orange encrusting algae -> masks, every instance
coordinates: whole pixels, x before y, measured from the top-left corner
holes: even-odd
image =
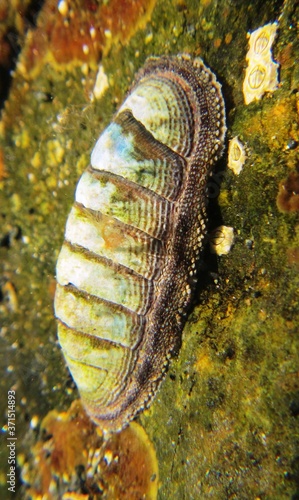
[[[27,486],[25,498],[36,500],[42,498],[49,500],[76,498],[92,498],[96,500],[100,500],[104,493],[105,498],[120,498],[127,500],[134,498],[145,498],[149,500],[156,500],[159,480],[158,466],[155,450],[143,428],[138,423],[133,423],[122,432],[111,436],[104,440],[101,429],[93,424],[84,411],[80,402],[76,400],[66,412],[50,411],[42,421],[40,431],[40,438],[30,450],[31,457],[20,457],[18,462],[22,462],[22,480]]]
[[[112,0],[106,5],[84,0],[76,0],[72,2],[63,1],[64,8],[61,8],[61,1],[57,4],[56,0],[46,0],[37,22],[37,28],[29,32],[27,36],[27,44],[17,68],[27,77],[33,77],[41,71],[44,64],[49,63],[55,66],[86,63],[97,64],[103,53],[107,53],[113,44],[126,43],[137,30],[145,26],[150,17],[156,1],[137,0],[133,2],[129,0]]]

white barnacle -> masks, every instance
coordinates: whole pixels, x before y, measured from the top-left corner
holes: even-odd
[[[243,168],[246,158],[246,153],[245,148],[241,141],[239,140],[237,136],[235,137],[229,141],[228,158],[228,168],[229,168],[238,176]]]
[[[249,45],[249,50],[245,59],[250,60],[256,58],[261,58],[264,60],[271,60],[271,48],[275,39],[277,33],[278,25],[279,22],[269,23],[259,28],[250,34]]]
[[[223,225],[218,227],[211,233],[210,238],[210,244],[211,252],[220,255],[224,255],[228,254],[234,242],[234,231],[233,227],[229,227]]]

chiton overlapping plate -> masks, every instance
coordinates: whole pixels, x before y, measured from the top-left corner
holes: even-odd
[[[194,60],[184,56],[150,58],[139,72],[124,102],[110,124],[100,136],[92,152],[90,165],[83,174],[77,186],[74,204],[66,224],[65,239],[57,263],[57,287],[55,299],[55,311],[58,322],[58,337],[68,366],[77,385],[87,412],[105,431],[116,431],[122,428],[139,412],[150,404],[164,376],[170,357],[179,344],[182,330],[196,281],[196,268],[206,236],[207,181],[215,162],[222,153],[225,130],[225,114],[221,88],[214,75],[199,58]]]

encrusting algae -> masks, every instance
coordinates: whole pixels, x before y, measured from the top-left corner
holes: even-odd
[[[282,212],[286,213],[291,212],[299,212],[299,172],[290,172],[287,178],[281,181],[279,186],[279,190],[276,201],[278,209]]]
[[[95,426],[87,416],[82,407],[80,401],[74,401],[68,411],[59,413],[54,409],[42,420],[39,431],[39,438],[32,448],[29,457],[19,456],[18,460],[22,468],[22,479],[25,484],[24,493],[24,498],[30,500],[40,500],[41,498],[49,500],[89,499],[128,500],[145,498],[149,500],[156,500],[159,482],[157,458],[154,448],[142,427],[138,423],[133,423],[123,431],[105,440],[99,427]]]

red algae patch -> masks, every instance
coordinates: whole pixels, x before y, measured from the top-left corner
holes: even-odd
[[[19,456],[18,460],[22,469],[21,476],[25,485],[24,498],[34,500],[42,498],[47,500],[90,499],[105,499],[109,500],[120,498],[124,500],[144,499],[153,500],[157,499],[158,483],[158,466],[154,448],[142,427],[138,423],[133,423],[121,432],[105,439],[101,430],[93,424],[84,411],[80,401],[74,401],[69,410],[61,413],[55,410],[49,412],[47,416],[42,421],[39,434],[39,439],[30,450],[30,457]]]
[[[4,154],[3,150],[4,149],[0,148],[0,183],[8,176],[5,165]],[[0,185],[1,187],[1,183]]]
[[[299,211],[299,172],[291,172],[287,178],[282,181],[279,186],[279,190],[276,201],[278,209],[283,213]]]

